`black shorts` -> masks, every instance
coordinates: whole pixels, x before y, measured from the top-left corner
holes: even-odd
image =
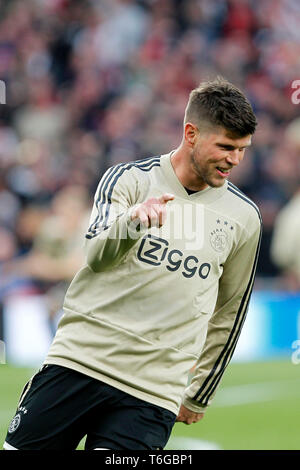
[[[175,414],[161,407],[145,402],[100,381],[65,367],[54,365],[46,365],[27,383],[21,395],[17,411],[10,424],[5,441],[4,448],[23,450],[75,450],[82,438],[86,435],[85,450],[92,450],[98,448],[117,450],[156,450],[164,448],[168,440],[176,418]]]

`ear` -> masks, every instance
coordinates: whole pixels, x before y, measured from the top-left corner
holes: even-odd
[[[198,133],[199,132],[197,127],[193,124],[188,122],[188,123],[185,124],[184,129],[184,137],[187,144],[192,147],[195,145]]]

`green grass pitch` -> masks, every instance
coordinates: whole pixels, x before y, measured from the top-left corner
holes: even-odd
[[[289,360],[278,360],[270,362],[244,363],[232,363],[227,369],[212,405],[207,411],[204,419],[197,424],[187,425],[180,423],[175,424],[172,434],[166,449],[191,449],[254,450],[300,450],[299,434],[300,412],[300,365],[295,365]],[[1,386],[0,393],[0,449],[5,438],[7,427],[15,411],[17,401],[25,383],[35,372],[31,369],[17,368],[3,363],[0,367]],[[84,444],[82,440],[78,449],[83,449]]]

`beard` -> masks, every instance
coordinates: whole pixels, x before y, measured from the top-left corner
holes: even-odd
[[[208,161],[202,162],[200,164],[195,155],[195,149],[191,156],[191,164],[193,171],[196,175],[200,185],[204,184],[216,188],[221,187],[225,183],[225,179],[218,178],[216,171],[216,167]]]

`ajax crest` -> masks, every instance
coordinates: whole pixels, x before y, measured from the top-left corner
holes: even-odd
[[[228,246],[229,242],[229,238],[228,234],[226,230],[233,231],[234,229],[233,225],[230,224],[227,220],[223,221],[219,218],[216,222],[218,228],[215,228],[210,234],[210,241],[211,245],[215,251],[220,252],[224,251]]]
[[[21,415],[19,412],[12,420],[9,427],[8,431],[9,433],[13,433],[19,426],[21,419]]]
[[[219,232],[213,231],[211,234],[210,238],[210,242],[215,251],[220,252],[224,251],[227,246],[228,240],[228,236],[226,232],[224,231],[217,231]]]

